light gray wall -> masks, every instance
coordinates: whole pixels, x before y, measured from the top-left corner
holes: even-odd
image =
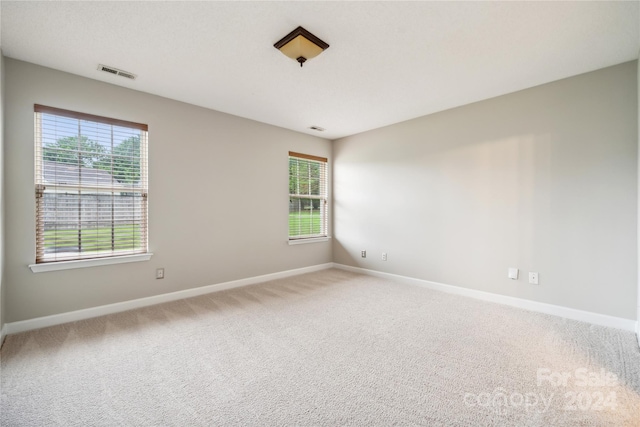
[[[5,322],[5,300],[4,271],[4,257],[5,253],[4,248],[4,219],[5,215],[4,210],[4,165],[3,161],[4,145],[4,61],[4,57],[0,48],[0,331],[3,327]]]
[[[12,322],[238,279],[325,263],[332,261],[331,242],[288,246],[288,150],[327,157],[331,156],[331,142],[325,140],[202,108],[5,58],[6,137],[5,141],[6,187],[6,265],[6,321]],[[149,210],[150,250],[155,254],[150,262],[135,263],[35,274],[26,267],[35,260],[33,103],[149,124]],[[155,267],[165,267],[166,279],[154,280]]]
[[[635,61],[334,141],[334,262],[631,319],[636,319],[637,267],[637,166],[638,134],[637,74]],[[520,280],[507,279],[507,267],[520,267]],[[529,271],[539,272],[539,286],[527,284]],[[381,261],[381,252],[388,252],[388,262]],[[366,259],[360,258],[360,249],[369,251]]]

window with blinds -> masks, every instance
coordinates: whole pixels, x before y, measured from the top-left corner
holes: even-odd
[[[39,105],[35,105],[35,185],[36,207],[36,263],[42,263],[138,254],[148,252],[147,213],[147,193],[148,189],[147,168],[147,125],[96,116]]]
[[[327,159],[320,157],[293,152],[289,152],[289,240],[314,238],[327,236],[327,221],[328,215],[327,192]]]

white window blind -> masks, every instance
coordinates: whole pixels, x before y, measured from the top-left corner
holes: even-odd
[[[118,120],[39,105],[35,105],[35,181],[36,203],[36,263],[98,258],[146,253],[148,249],[147,214],[147,193],[148,189],[147,166],[147,125]]]
[[[289,151],[289,240],[314,238],[327,236],[328,205],[327,200],[327,158],[313,156]]]

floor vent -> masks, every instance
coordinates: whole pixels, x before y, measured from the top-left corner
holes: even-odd
[[[101,64],[98,66],[98,70],[112,74],[124,77],[130,79],[135,80],[137,76],[135,74],[125,71],[118,69],[114,67],[106,66]]]

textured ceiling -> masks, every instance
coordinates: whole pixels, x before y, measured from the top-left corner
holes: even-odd
[[[310,134],[334,139],[639,58],[640,41],[639,2],[189,2],[97,2],[15,2],[2,0],[0,44],[6,56]],[[275,49],[273,44],[300,24],[331,45],[329,49],[301,67]],[[97,71],[101,62],[139,75],[135,82]],[[321,134],[307,128],[314,125],[327,129]]]

